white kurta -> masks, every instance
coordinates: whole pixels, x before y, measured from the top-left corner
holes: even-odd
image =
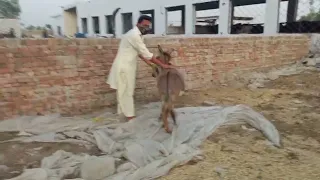
[[[123,113],[126,117],[130,117],[135,116],[135,112],[133,96],[134,95],[136,76],[137,60],[139,54],[147,59],[151,59],[153,55],[147,48],[143,41],[140,30],[136,26],[129,31],[122,37],[116,57],[113,63],[107,80],[107,84],[109,84],[111,88],[117,90],[117,96],[118,114]]]

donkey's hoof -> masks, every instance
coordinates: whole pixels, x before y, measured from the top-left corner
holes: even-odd
[[[175,117],[173,120],[174,125],[177,126],[177,122]]]

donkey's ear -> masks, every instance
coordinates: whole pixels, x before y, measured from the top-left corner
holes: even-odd
[[[164,52],[161,46],[159,45],[158,44],[158,49],[161,54],[164,54]]]

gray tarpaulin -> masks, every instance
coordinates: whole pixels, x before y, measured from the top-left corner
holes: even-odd
[[[100,156],[92,156],[85,154],[75,155],[71,153],[63,151],[58,151],[50,156],[43,159],[39,168],[35,169],[26,169],[24,173],[11,180],[58,180],[74,178],[89,180],[132,180],[151,179],[162,176],[168,173],[170,169],[183,164],[202,153],[198,146],[218,128],[229,123],[244,121],[259,130],[276,146],[280,146],[280,138],[277,129],[266,119],[260,114],[245,105],[241,105],[225,107],[218,106],[204,107],[188,107],[176,109],[178,115],[177,120],[177,126],[173,128],[173,134],[167,134],[162,127],[162,122],[158,120],[160,109],[160,103],[152,103],[145,106],[136,119],[126,123],[110,124],[99,124],[94,122],[90,119],[78,118],[67,118],[56,115],[33,117],[22,117],[0,122],[0,131],[20,131],[20,134],[29,136],[23,136],[10,141],[35,142],[68,142],[87,145],[85,146],[97,146],[105,154]],[[105,114],[106,117],[112,114]]]

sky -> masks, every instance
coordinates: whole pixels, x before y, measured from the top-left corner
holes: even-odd
[[[21,10],[22,8],[21,19],[22,23],[26,25],[43,26],[46,24],[50,24],[51,20],[50,16],[55,15],[61,13],[61,6],[73,3],[80,0],[20,0]],[[265,4],[260,4],[262,5],[258,5],[239,7],[235,7],[235,16],[249,16],[254,17],[253,23],[262,23],[264,20]],[[309,7],[308,0],[299,0],[298,16],[304,15],[309,12]],[[282,2],[280,10],[280,22],[286,21],[287,2]],[[208,11],[204,11],[197,13],[197,16],[206,16],[219,15],[219,10],[209,10]],[[173,24],[180,19],[179,13],[169,14],[168,20],[173,22]],[[320,9],[320,1],[315,0],[315,7]]]
[[[46,24],[50,24],[50,20],[51,20],[50,16],[58,14],[62,12],[60,6],[61,6],[75,2],[75,0],[20,0],[20,4],[22,11],[21,16],[21,20],[23,24],[29,25],[31,24],[35,26],[43,26]]]

